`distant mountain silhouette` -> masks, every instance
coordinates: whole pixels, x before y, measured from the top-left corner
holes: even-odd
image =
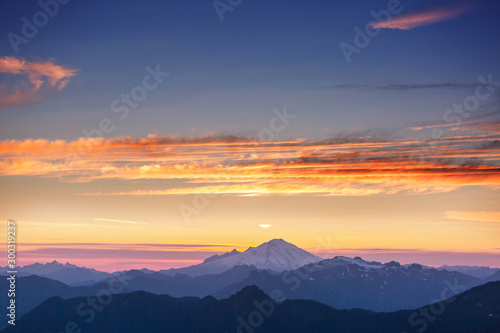
[[[286,299],[308,300],[320,302],[338,309],[362,309],[376,311],[394,311],[419,307],[441,298],[444,289],[447,297],[489,281],[500,281],[500,271],[483,280],[455,271],[439,270],[415,264],[404,265],[394,262],[384,264],[359,258],[338,257],[323,260],[282,240],[278,239],[267,242],[255,248],[251,248],[244,252],[233,251],[207,258],[203,264],[191,266],[197,274],[203,271],[214,271],[206,267],[222,269],[222,273],[191,276],[174,271],[168,271],[171,275],[146,269],[125,271],[111,274],[69,264],[64,265],[57,262],[24,266],[18,279],[17,297],[18,301],[17,318],[21,317],[49,298],[57,296],[63,299],[69,299],[82,296],[96,296],[100,291],[109,289],[109,285],[118,275],[128,283],[115,294],[137,291],[143,291],[155,294],[164,294],[174,297],[200,297],[213,296],[219,299],[226,299],[253,284],[271,296],[276,289],[280,291]],[[81,280],[72,286],[51,279],[35,276],[21,277],[27,271],[36,271],[60,279]],[[250,262],[259,263],[260,267],[274,267],[276,270],[261,270],[254,266],[238,264]],[[311,262],[297,269],[275,272],[286,267],[296,267],[302,261]],[[8,299],[6,294],[0,297],[0,307],[7,306]],[[0,287],[8,291],[6,278],[1,280]],[[7,325],[4,320],[0,325],[0,329]],[[484,274],[484,267],[479,267],[480,272]],[[100,280],[87,279],[91,277]]]
[[[354,258],[338,257],[325,260],[318,263],[310,264],[296,270],[290,271],[275,275],[265,271],[253,271],[247,279],[222,289],[213,295],[217,298],[225,298],[249,285],[256,285],[266,293],[270,293],[275,289],[282,290],[288,299],[305,299],[314,300],[331,306],[338,309],[360,308],[376,311],[393,311],[416,308],[428,304],[434,300],[439,299],[444,288],[450,289],[449,285],[456,285],[454,293],[458,293],[484,283],[482,280],[461,273],[424,267],[416,264],[403,266],[396,262],[383,263],[365,261],[358,257]]]
[[[453,293],[461,292],[488,281],[478,279],[461,273],[435,269],[415,264],[411,265],[401,265],[395,262],[385,263],[365,261],[360,258],[335,257],[306,265],[298,269],[278,273],[270,271],[258,270],[255,266],[237,265],[218,274],[209,274],[194,277],[178,273],[173,276],[149,270],[133,270],[120,272],[120,276],[126,278],[127,286],[119,292],[144,291],[156,294],[167,294],[173,297],[203,297],[211,295],[219,299],[226,298],[250,285],[256,285],[269,295],[275,289],[281,290],[287,299],[304,299],[317,301],[339,309],[350,309],[357,308],[378,311],[392,311],[416,308],[427,304],[441,297],[441,292],[450,285],[457,285]],[[22,315],[50,297],[57,296],[66,299],[81,296],[94,295],[115,276],[107,273],[98,283],[92,280],[79,283],[84,285],[73,288],[63,284],[56,284],[52,280],[31,278],[26,280],[19,278],[20,284],[26,284],[18,290],[19,297],[24,298],[18,316]],[[297,261],[289,262],[290,258],[304,258],[309,261],[312,255],[282,240],[273,240],[241,253],[234,251],[224,255],[208,258],[206,263],[210,264],[230,260],[232,264],[247,260],[260,262],[266,258],[275,257],[273,267],[278,262],[288,265],[296,265]],[[31,267],[43,273],[56,275],[61,269],[93,271],[68,264],[64,265],[55,262],[43,265],[37,263]],[[0,296],[0,305],[6,304],[7,296]],[[251,255],[258,258],[252,260]],[[493,281],[497,276],[491,276]]]
[[[120,273],[121,281],[125,281],[126,285],[123,285],[119,293],[135,291],[145,291],[156,294],[167,294],[177,297],[192,296],[203,297],[211,294],[230,284],[236,283],[245,279],[256,267],[238,266],[232,269],[217,275],[209,275],[194,277],[178,274],[174,278],[157,272],[151,273],[145,273],[141,270],[131,270]],[[100,290],[110,290],[110,284],[115,286],[116,275],[88,286],[69,286],[61,282],[33,275],[26,277],[17,277],[16,300],[18,306],[17,311],[17,317],[20,318],[47,299],[56,296],[67,299],[83,296],[96,296]],[[6,293],[0,296],[0,309],[8,306],[9,299]],[[0,290],[8,290],[8,282],[4,277],[0,282]],[[0,329],[6,327],[6,321],[1,321]]]
[[[500,281],[500,270],[490,276],[489,276],[483,280],[485,281],[483,282],[489,282]]]
[[[235,266],[235,267],[219,274],[211,274],[193,277],[179,273],[174,276],[169,276],[158,272],[146,274],[141,271],[133,270],[121,273],[126,276],[128,284],[127,289],[135,291],[144,291],[156,294],[167,294],[176,297],[192,296],[201,297],[210,295],[231,284],[240,282],[249,276],[252,271],[258,271],[254,266]],[[106,279],[101,282],[107,282],[110,279]]]
[[[497,272],[500,272],[500,268],[491,268],[488,266],[450,266],[444,265],[436,269],[441,270],[455,271],[459,272],[476,277],[482,279],[484,279],[492,275]]]
[[[61,282],[33,275],[26,277],[18,277],[16,280],[16,317],[20,318],[47,299],[56,296],[67,299],[83,296],[96,296],[100,290],[107,288],[107,284],[101,283],[85,287],[71,287]],[[0,295],[0,308],[5,309],[9,304],[10,299],[7,297],[7,293]],[[9,281],[3,277],[0,281],[0,290],[8,290]],[[6,320],[0,321],[0,329],[4,328],[8,325]],[[131,291],[123,287],[123,292]]]
[[[104,333],[126,332],[141,333],[171,332],[180,333],[203,332],[207,333],[222,332],[317,333],[331,332],[344,333],[371,333],[404,332],[453,333],[488,333],[500,332],[500,282],[493,282],[472,289],[446,301],[415,310],[386,313],[376,313],[365,310],[336,310],[330,307],[313,301],[291,300],[277,303],[255,286],[249,286],[227,299],[217,301],[214,297],[196,298],[175,298],[165,295],[155,295],[144,292],[138,292],[116,295],[106,299],[106,304],[87,305],[88,300],[84,298],[65,300],[58,297],[50,298],[18,321],[15,327],[9,327],[2,332],[11,333],[65,332],[65,327],[75,331],[81,328],[81,332]]]
[[[36,263],[17,268],[18,273],[18,277],[33,275],[45,277],[62,282],[69,285],[79,283],[94,283],[111,275],[110,273],[100,271],[90,268],[76,266],[69,263],[63,264],[56,261],[44,264]],[[7,275],[8,268],[3,266],[0,270],[0,275]]]

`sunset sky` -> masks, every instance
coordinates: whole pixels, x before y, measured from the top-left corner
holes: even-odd
[[[164,269],[195,264],[214,254],[256,245],[278,237],[326,258],[337,255],[356,256],[372,260],[435,265],[482,265],[500,268],[500,41],[499,3],[495,1],[372,1],[243,1],[235,7],[224,1],[123,1],[50,3],[48,16],[36,1],[22,2],[9,0],[1,4],[0,49],[0,221],[18,221],[19,265],[56,260],[109,271],[134,268]]]

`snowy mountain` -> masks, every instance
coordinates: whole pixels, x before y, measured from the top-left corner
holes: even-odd
[[[28,274],[42,275],[47,274],[53,273],[65,268],[76,268],[78,267],[69,263],[63,264],[58,262],[54,260],[54,261],[43,264],[37,262],[37,263],[32,264],[20,267],[18,267],[18,271]],[[8,268],[6,267],[2,267],[2,272]]]
[[[17,267],[18,275],[20,277],[34,275],[45,277],[68,284],[80,283],[86,281],[98,281],[111,275],[109,273],[98,271],[94,269],[83,267],[81,267],[67,263],[63,264],[56,261],[44,264],[36,263],[21,267]],[[3,266],[0,270],[0,275],[7,275],[8,268]]]
[[[367,270],[376,269],[382,269],[385,265],[379,262],[373,261],[364,261],[361,257],[357,257],[351,258],[343,256],[337,256],[333,258],[325,260],[319,263],[312,266],[316,268],[321,268],[337,266],[354,265],[364,268]]]
[[[480,279],[454,271],[440,270],[416,264],[402,265],[394,261],[383,264],[379,262],[362,260],[360,257],[350,258],[338,256],[331,259],[327,259],[276,275],[270,274],[266,271],[253,271],[248,278],[242,281],[228,286],[213,294],[217,298],[222,299],[230,296],[246,286],[255,285],[267,293],[271,293],[275,290],[280,290],[285,299],[305,299],[314,300],[331,306],[338,309],[347,309],[360,308],[375,311],[394,311],[404,309],[414,309],[440,299],[445,292],[448,298],[456,293],[463,292],[484,282]]]
[[[318,262],[323,259],[281,239],[274,239],[255,247],[251,247],[242,253],[235,250],[219,256],[215,256],[208,258],[201,264],[179,269],[171,270],[165,270],[160,272],[169,275],[180,273],[192,276],[197,276],[209,274],[218,274],[237,266],[253,266],[260,270],[267,270],[279,273],[288,270],[293,270],[298,268],[307,264]]]

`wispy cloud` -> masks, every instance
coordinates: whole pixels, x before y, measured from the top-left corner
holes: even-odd
[[[103,248],[112,249],[119,249],[123,248],[132,249],[148,249],[153,248],[168,251],[176,251],[174,252],[184,251],[192,249],[212,251],[226,251],[229,249],[238,248],[242,248],[242,245],[232,244],[194,244],[172,243],[98,243],[74,243],[76,242],[68,243],[43,243],[23,242],[21,246],[25,247],[42,248],[48,246],[62,248],[83,248],[81,247],[99,249]],[[0,243],[0,245],[7,245],[7,243]],[[23,226],[25,223],[23,220]]]
[[[370,184],[367,174],[365,179],[352,180],[354,183],[349,183],[344,180],[327,180],[316,183],[284,177],[278,177],[269,184],[260,184],[258,181],[252,184],[238,185],[221,185],[202,187],[172,188],[161,190],[143,190],[123,192],[97,193],[86,193],[82,195],[133,196],[151,196],[174,195],[199,194],[226,194],[244,196],[255,195],[298,195],[341,196],[365,196],[379,194],[393,194],[406,191],[416,194],[421,194],[440,193],[452,191],[459,187],[451,185],[436,186],[436,185],[428,186],[409,180],[410,183],[401,182],[392,184],[389,178],[375,180],[376,175]],[[295,184],[285,184],[286,181],[290,182],[294,180]]]
[[[445,82],[441,83],[398,83],[382,85],[351,84],[343,84],[334,86],[335,89],[368,89],[381,90],[404,91],[426,89],[455,89],[470,88],[477,87],[477,84],[467,83],[462,83]]]
[[[146,224],[146,223],[134,221],[124,220],[115,219],[99,218],[94,218],[94,221],[111,222],[117,223],[132,224]]]
[[[70,78],[76,75],[77,70],[65,66],[57,65],[52,61],[29,61],[22,58],[10,57],[0,57],[0,72],[14,77],[9,77],[9,85],[0,84],[0,108],[3,108],[31,103],[40,99],[47,93],[51,91],[61,91],[69,82]]]
[[[250,246],[254,246],[258,244],[165,244],[155,243],[149,244],[133,243],[19,243],[21,250],[24,254],[20,259],[20,267],[36,262],[46,263],[55,260],[112,272],[133,268],[140,269],[146,267],[153,269],[164,269],[172,267],[183,267],[201,263],[205,259],[210,256],[227,252],[233,249],[244,251]],[[500,254],[495,249],[475,252],[451,251],[433,251],[428,249],[402,248],[343,248],[338,245],[331,248],[322,248],[320,252],[317,248],[305,248],[311,252],[326,258],[342,255],[349,256],[361,256],[366,260],[375,260],[386,262],[394,260],[404,263],[410,263],[417,262],[421,264],[435,265],[439,266],[445,263],[452,265],[467,264],[473,263],[495,267],[500,267]],[[6,246],[4,242],[0,246]]]
[[[371,27],[374,29],[382,28],[383,29],[392,29],[409,30],[414,28],[455,18],[460,16],[466,13],[475,7],[477,1],[470,2],[459,4],[454,4],[442,7],[430,9],[418,12],[401,15],[387,21],[373,23]]]
[[[489,222],[496,222],[500,223],[500,212],[482,211],[446,211],[444,214],[445,217],[449,219],[462,220],[468,221]]]
[[[133,268],[140,269],[146,267],[153,269],[165,269],[173,267],[184,267],[200,263],[209,256],[223,253],[235,248],[239,250],[246,250],[248,246],[225,244],[132,244],[94,243],[23,243],[18,245],[25,255],[18,262],[22,266],[36,262],[51,262],[55,260],[62,262],[69,262],[81,266],[85,266],[108,271],[116,271]]]
[[[474,119],[467,120],[461,120],[460,126],[455,123],[431,123],[412,126],[407,127],[412,130],[417,131],[440,128],[451,132],[454,131],[464,131],[464,130],[483,133],[500,134],[500,121],[492,121],[488,122],[482,121],[477,121]],[[498,145],[499,143],[498,141],[494,141],[489,144]]]
[[[500,134],[500,109],[495,109],[491,111],[485,109],[475,110],[473,115],[466,119],[457,117],[450,122],[444,122],[443,120],[435,121],[429,121],[407,126],[407,128],[416,131],[435,129],[442,129],[448,132],[455,132],[466,131],[491,134]],[[491,144],[497,145],[499,141],[493,141]]]
[[[63,180],[74,182],[89,182],[106,179],[117,179],[134,182],[151,179],[166,182],[174,179],[176,185],[165,188],[151,187],[145,184],[143,188],[129,191],[89,192],[82,195],[129,195],[138,196],[183,195],[198,193],[213,193],[231,195],[313,195],[354,196],[403,193],[417,194],[440,193],[452,191],[463,186],[482,186],[498,188],[500,184],[500,151],[497,143],[500,138],[497,134],[464,135],[454,130],[454,136],[447,136],[432,141],[432,148],[426,142],[411,138],[387,139],[347,136],[325,140],[308,140],[304,139],[275,142],[263,142],[250,138],[237,137],[173,138],[154,136],[139,139],[127,137],[104,139],[81,138],[70,142],[59,140],[12,140],[0,141],[0,175],[22,175],[48,177],[63,176]]]

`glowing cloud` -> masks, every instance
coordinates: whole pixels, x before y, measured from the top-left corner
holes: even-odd
[[[69,79],[77,74],[77,70],[63,66],[57,65],[50,61],[43,62],[39,61],[33,61],[31,62],[21,58],[11,57],[7,57],[0,58],[0,73],[15,75],[13,84],[8,85],[12,87],[7,89],[6,85],[0,85],[0,108],[4,108],[33,102],[42,98],[42,96],[50,91],[60,91],[69,83]]]
[[[267,229],[265,228],[269,228],[273,226],[269,224],[260,224],[259,227]]]
[[[470,2],[460,5],[451,5],[443,7],[431,9],[415,13],[411,13],[397,16],[396,18],[386,21],[380,22],[376,22],[371,25],[372,29],[392,29],[409,30],[419,26],[428,25],[430,24],[447,20],[460,16],[471,10],[475,4]]]
[[[139,196],[184,195],[200,193],[244,196],[269,195],[305,195],[356,196],[403,193],[414,194],[445,193],[466,186],[484,186],[496,189],[500,184],[500,155],[499,136],[495,134],[457,135],[435,139],[431,147],[424,142],[409,138],[385,141],[359,138],[320,140],[293,140],[277,142],[262,142],[248,138],[225,137],[187,138],[177,139],[155,136],[139,139],[127,137],[104,139],[81,138],[70,142],[60,140],[50,141],[41,139],[12,140],[0,141],[0,176],[31,176],[59,178],[68,182],[89,182],[106,179],[139,182],[143,180],[154,179],[165,183],[165,188],[149,187],[127,191],[115,191],[111,189],[95,193],[79,193],[85,195],[128,195]]]
[[[462,220],[468,221],[491,222],[496,222],[500,223],[500,212],[496,212],[474,211],[446,211],[444,214],[445,217],[449,219]]]

